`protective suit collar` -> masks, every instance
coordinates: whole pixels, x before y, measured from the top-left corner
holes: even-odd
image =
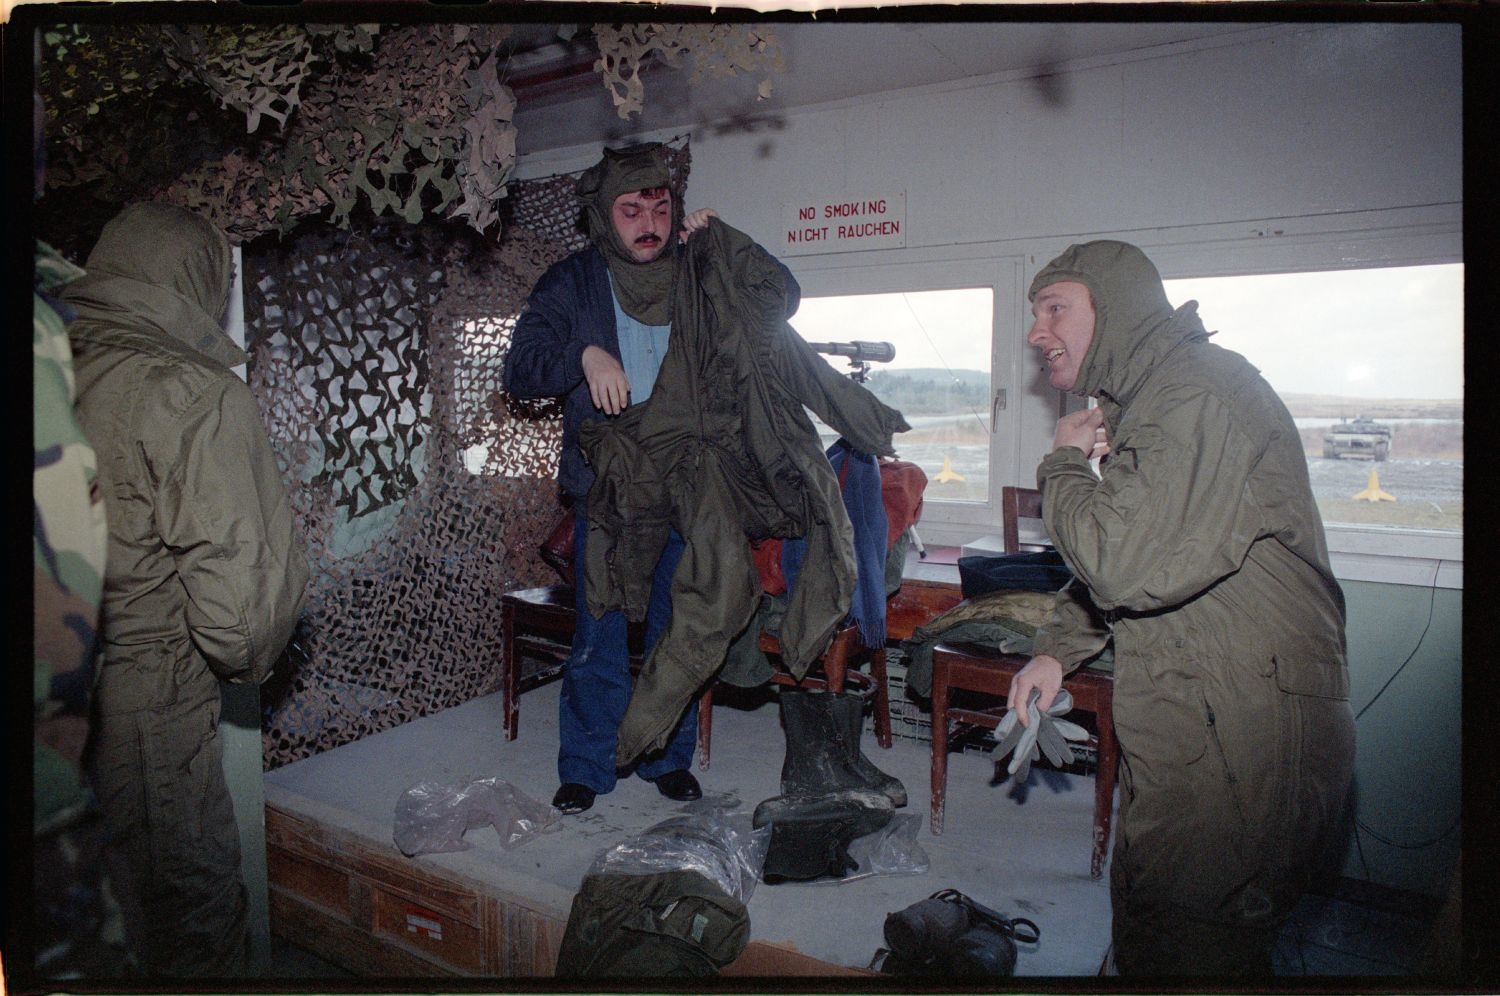
[[[646,143],[618,149],[605,148],[602,160],[581,175],[574,190],[584,208],[589,237],[605,257],[616,296],[626,314],[648,325],[664,325],[670,323],[675,236],[682,224],[682,205],[675,191],[672,197],[672,220],[665,248],[654,260],[646,263],[636,262],[619,236],[612,221],[613,201],[622,194],[645,189],[669,187],[670,175],[662,143]]]
[[[227,238],[216,226],[193,212],[173,205],[146,202],[128,206],[106,224],[85,265],[86,275],[68,285],[62,297],[78,312],[78,320],[131,328],[147,327],[161,331],[229,368],[247,362],[247,356],[224,332],[219,323],[226,311],[232,280],[232,254]]]

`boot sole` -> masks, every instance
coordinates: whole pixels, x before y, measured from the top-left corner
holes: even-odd
[[[822,795],[784,795],[765,800],[757,806],[752,818],[752,826],[758,828],[773,822],[796,823],[816,823],[854,816],[875,810],[894,814],[894,804],[887,794],[867,789],[849,789]]]

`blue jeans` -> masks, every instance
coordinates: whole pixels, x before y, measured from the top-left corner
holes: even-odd
[[[585,511],[581,508],[575,524],[575,602],[577,622],[571,652],[563,673],[560,703],[560,744],[558,770],[561,783],[579,783],[602,795],[614,789],[617,778],[615,763],[618,731],[632,692],[626,620],[622,611],[613,610],[596,619],[588,611],[585,590],[584,565],[587,524]],[[673,529],[654,571],[645,629],[645,649],[648,654],[666,629],[671,615],[671,582],[685,545],[681,536]],[[698,701],[694,696],[662,753],[648,755],[635,767],[635,774],[647,779],[690,767],[696,744]]]

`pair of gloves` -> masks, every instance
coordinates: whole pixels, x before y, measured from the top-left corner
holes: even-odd
[[[1044,711],[1037,707],[1042,690],[1033,688],[1026,705],[1028,724],[1023,726],[1019,721],[1019,710],[1012,707],[998,725],[995,733],[999,740],[995,755],[997,765],[1008,754],[1014,754],[1006,770],[1020,783],[1028,778],[1031,765],[1044,753],[1053,765],[1060,767],[1072,762],[1075,758],[1068,741],[1081,742],[1089,740],[1089,733],[1078,725],[1061,718],[1074,708],[1072,695],[1065,689],[1060,689],[1052,704]]]

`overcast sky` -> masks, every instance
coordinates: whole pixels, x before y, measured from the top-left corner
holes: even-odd
[[[1248,357],[1279,392],[1325,394],[1373,398],[1457,399],[1463,397],[1463,267],[1453,265],[1167,281],[1168,294],[1174,305],[1196,298],[1205,327],[1220,332],[1213,340]]]
[[[1166,281],[1173,304],[1196,298],[1206,327],[1217,332],[1214,341],[1249,358],[1278,391],[1374,398],[1458,399],[1463,397],[1463,266],[1452,265]],[[792,323],[810,341],[888,340],[896,345],[896,360],[877,368],[894,370],[921,367],[988,370],[991,291],[985,289],[804,299]]]
[[[882,370],[928,368],[990,370],[993,292],[988,288],[941,291],[816,298],[804,297],[791,323],[806,340],[818,342],[860,340],[893,342],[897,350],[893,362],[875,366]],[[835,367],[845,368],[846,360],[835,359]]]

